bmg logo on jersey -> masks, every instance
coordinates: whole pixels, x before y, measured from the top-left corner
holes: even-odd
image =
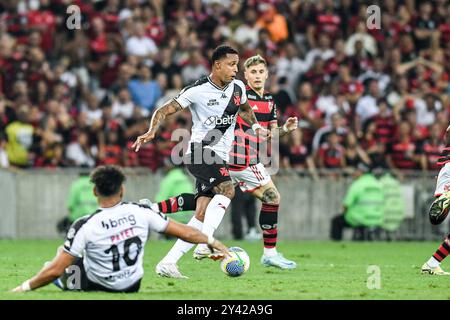
[[[237,117],[237,114],[233,115],[230,115],[221,117],[219,116],[211,116],[206,119],[204,123],[204,124],[209,126],[212,125],[216,126],[225,125],[230,125],[234,123]]]
[[[136,220],[134,215],[132,214],[127,217],[126,216],[118,219],[116,220],[112,219],[108,219],[108,221],[102,221],[102,227],[106,229],[115,228],[123,225],[128,223],[129,224],[132,226],[136,225]]]

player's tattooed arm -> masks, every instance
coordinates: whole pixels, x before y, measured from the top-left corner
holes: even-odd
[[[182,106],[175,100],[173,99],[168,102],[156,110],[153,115],[150,124],[149,131],[152,131],[156,133],[157,130],[162,122],[167,116],[175,113],[181,110],[182,110]]]
[[[274,122],[270,125],[270,129],[273,133],[274,130],[278,130],[279,132],[279,137],[281,137],[295,130],[298,126],[298,118],[296,117],[291,117],[287,119],[286,123],[282,126],[278,127],[277,123],[275,122]]]
[[[271,132],[263,128],[259,125],[255,115],[252,108],[249,104],[247,100],[245,103],[240,106],[239,110],[239,114],[243,120],[247,123],[253,128],[254,124],[259,126],[255,129],[256,134],[264,138],[270,138],[271,136]]]
[[[182,110],[182,106],[176,101],[173,99],[168,102],[159,108],[153,113],[148,131],[144,134],[138,137],[132,147],[136,152],[140,150],[140,146],[152,140],[155,136],[158,129],[160,125],[167,116],[175,113]]]
[[[249,104],[248,101],[246,102],[240,106],[239,110],[239,114],[243,120],[251,126],[254,124],[257,124],[258,122],[252,108]]]

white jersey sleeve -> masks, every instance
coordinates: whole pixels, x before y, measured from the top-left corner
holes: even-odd
[[[247,101],[247,97],[245,84],[240,80],[235,80],[235,83],[241,88],[242,92],[241,99],[240,103],[241,105],[246,103]]]
[[[183,107],[181,108],[186,108],[192,105],[195,101],[196,96],[195,83],[193,84],[195,85],[188,86],[181,90],[180,93],[173,99],[177,102]]]
[[[151,230],[159,233],[163,233],[166,229],[168,225],[169,221],[169,220],[166,215],[163,215],[162,213],[151,210],[153,209],[148,208],[144,208],[146,214],[146,218],[148,222],[150,231]]]
[[[86,223],[92,216],[92,215],[89,216],[81,217],[73,223],[68,232],[66,238],[64,245],[64,250],[68,253],[76,257],[83,257],[83,252],[85,248],[87,243],[86,228],[82,228]]]

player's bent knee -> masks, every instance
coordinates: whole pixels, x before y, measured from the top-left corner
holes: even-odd
[[[233,199],[235,195],[235,190],[231,185],[231,188],[227,188],[222,195],[223,195],[230,199]]]
[[[279,205],[280,203],[281,197],[277,189],[272,187],[270,188],[269,188],[263,192],[262,202],[268,204]]]
[[[233,182],[223,182],[214,188],[214,193],[222,195],[230,199],[233,199],[235,194],[235,189],[232,183]]]

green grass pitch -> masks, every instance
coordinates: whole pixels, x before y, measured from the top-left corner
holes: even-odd
[[[136,294],[123,294],[64,292],[52,285],[24,294],[13,294],[8,291],[28,278],[41,268],[44,262],[52,258],[60,241],[47,241],[42,240],[26,241],[0,240],[0,299],[175,299],[202,299],[216,299],[220,300],[233,299],[414,299],[450,299],[450,277],[441,277],[420,275],[420,266],[435,251],[439,244],[428,242],[357,243],[345,242],[341,243],[323,242],[279,242],[279,249],[286,257],[296,260],[299,266],[296,270],[280,270],[273,268],[266,268],[260,265],[261,243],[229,241],[227,245],[240,246],[248,252],[252,263],[249,272],[238,278],[228,277],[220,271],[219,263],[214,261],[195,261],[190,254],[183,257],[179,264],[181,271],[188,276],[190,280],[181,280],[161,278],[154,273],[154,267],[172,245],[173,241],[152,241],[146,245],[145,254],[145,273],[140,292]],[[367,289],[368,277],[374,276],[368,268],[371,264],[380,267],[380,289]],[[443,262],[443,268],[450,269],[450,263]]]

